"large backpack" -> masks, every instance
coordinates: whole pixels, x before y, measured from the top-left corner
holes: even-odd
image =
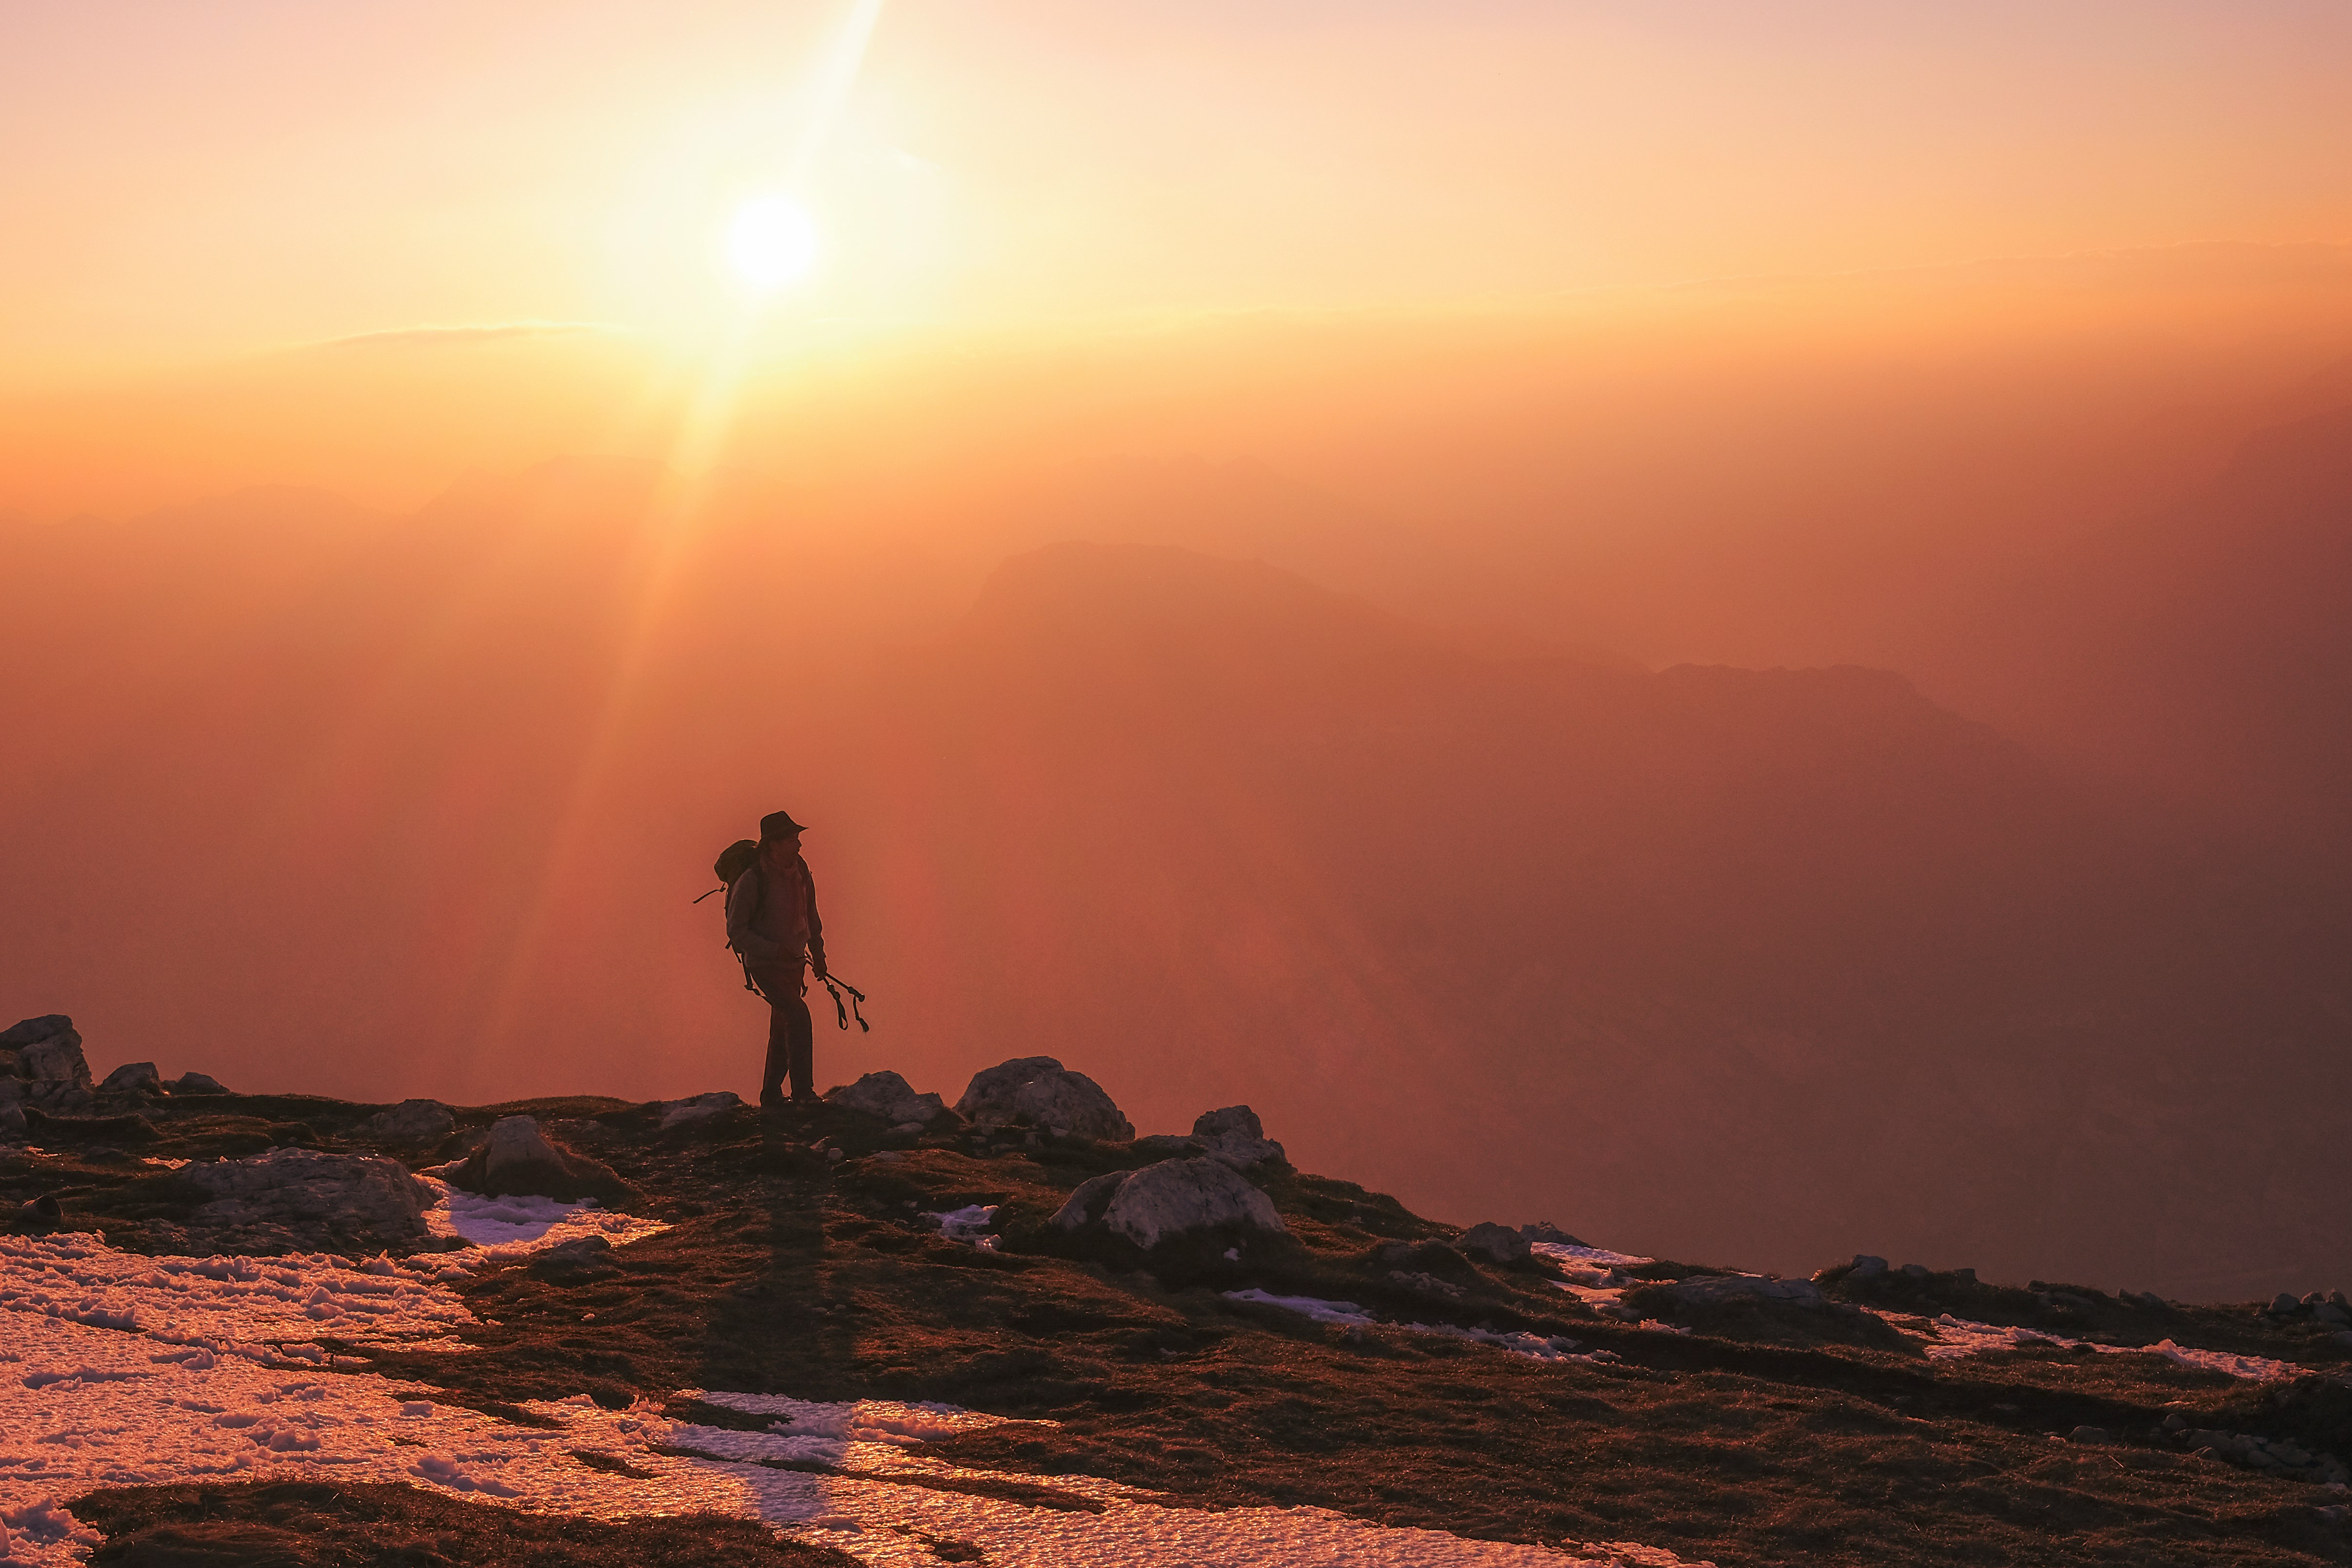
[[[738,840],[720,852],[714,863],[714,871],[721,885],[700,895],[693,902],[698,904],[711,895],[725,893],[743,873],[756,862],[759,854],[759,845],[754,840]]]

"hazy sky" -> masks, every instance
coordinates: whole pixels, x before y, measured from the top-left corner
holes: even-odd
[[[1509,299],[1585,287],[1752,273],[1833,271],[2201,240],[2352,240],[2352,120],[2342,112],[2352,9],[2332,0],[1984,0],[1964,6],[1846,0],[883,0],[861,56],[856,5],[514,0],[320,5],[312,0],[102,0],[74,5],[6,0],[0,6],[0,358],[16,384],[415,326],[552,319],[693,338],[740,319],[746,295],[724,262],[730,220],[748,199],[789,186],[816,225],[816,274],[767,303],[771,312],[917,323],[1278,306]]]

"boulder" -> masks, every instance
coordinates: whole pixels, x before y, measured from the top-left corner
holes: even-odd
[[[85,1112],[92,1106],[91,1075],[83,1054],[81,1039],[65,1015],[49,1015],[44,1018],[26,1020],[5,1032],[18,1040],[13,1075],[26,1082],[26,1103],[58,1114]]]
[[[1195,1120],[1192,1136],[1210,1156],[1240,1169],[1268,1163],[1287,1165],[1283,1145],[1264,1136],[1259,1117],[1246,1104],[1207,1112]]]
[[[1181,1238],[1236,1231],[1286,1235],[1286,1228],[1269,1199],[1233,1168],[1214,1159],[1166,1160],[1137,1171],[1107,1173],[1078,1186],[1050,1223],[1064,1232],[1079,1233],[1097,1226],[1147,1251]]]
[[[222,1251],[255,1254],[303,1250],[367,1252],[420,1242],[429,1234],[423,1209],[433,1200],[430,1191],[396,1161],[380,1156],[342,1155],[284,1146],[247,1158],[194,1162],[176,1175],[206,1197],[190,1218],[189,1228],[205,1232],[205,1245]]]
[[[935,1092],[917,1093],[899,1073],[887,1069],[864,1074],[853,1084],[832,1088],[823,1096],[828,1103],[866,1113],[895,1126],[908,1123],[918,1124],[918,1131],[948,1112],[943,1098]]]
[[[976,1128],[986,1130],[1013,1124],[1108,1142],[1128,1142],[1134,1138],[1134,1128],[1106,1092],[1085,1074],[1066,1069],[1050,1056],[1013,1060],[977,1073],[954,1109]]]
[[[549,1142],[532,1116],[520,1115],[501,1118],[493,1124],[485,1142],[449,1173],[450,1186],[489,1197],[541,1196],[570,1203],[593,1197],[615,1207],[635,1199],[635,1192],[606,1166]]]
[[[741,1107],[745,1103],[735,1092],[719,1091],[679,1100],[654,1103],[661,1113],[657,1125],[663,1130],[704,1120]]]
[[[100,1092],[144,1095],[159,1095],[164,1092],[160,1073],[153,1062],[125,1063],[112,1071],[100,1086]]]
[[[171,1082],[167,1088],[173,1095],[222,1095],[232,1092],[226,1087],[212,1077],[201,1072],[190,1071]]]
[[[1560,1229],[1551,1222],[1545,1220],[1520,1227],[1521,1236],[1531,1243],[1539,1243],[1583,1247],[1588,1245],[1576,1237]]]
[[[1494,1222],[1482,1222],[1468,1228],[1458,1239],[1457,1244],[1463,1251],[1498,1265],[1507,1265],[1526,1260],[1531,1253],[1531,1240],[1519,1231]]]
[[[74,1043],[79,1046],[81,1040],[73,1029],[68,1015],[43,1015],[22,1020],[0,1033],[0,1051],[19,1051],[30,1045],[68,1034],[73,1035]]]
[[[362,1126],[369,1136],[404,1146],[420,1147],[436,1145],[455,1131],[455,1116],[448,1106],[432,1099],[409,1098],[370,1118]]]
[[[1675,1282],[1668,1289],[1676,1301],[1694,1306],[1719,1305],[1742,1298],[1759,1299],[1806,1309],[1822,1309],[1827,1302],[1819,1287],[1809,1281],[1772,1279],[1757,1275],[1736,1274],[1698,1276]]]
[[[1129,1171],[1113,1171],[1092,1178],[1081,1184],[1051,1218],[1050,1223],[1062,1231],[1075,1233],[1101,1223],[1109,1202],[1119,1187],[1135,1173]]]

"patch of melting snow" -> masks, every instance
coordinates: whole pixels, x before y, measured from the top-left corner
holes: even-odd
[[[16,1312],[0,1364],[0,1548],[8,1563],[55,1568],[85,1561],[100,1537],[72,1518],[63,1502],[96,1486],[292,1478],[426,1485],[488,1505],[607,1519],[707,1511],[751,1519],[886,1568],[937,1568],[930,1540],[969,1541],[1001,1568],[1134,1568],[1179,1563],[1207,1568],[1517,1568],[1616,1562],[1631,1568],[1698,1568],[1656,1549],[1619,1542],[1571,1550],[1467,1540],[1434,1531],[1385,1528],[1315,1508],[1257,1508],[1213,1512],[1167,1507],[1149,1493],[1099,1478],[997,1476],[908,1451],[912,1446],[1006,1420],[947,1406],[873,1401],[836,1404],[712,1391],[682,1391],[712,1404],[773,1419],[770,1431],[748,1433],[664,1419],[651,1403],[609,1412],[582,1395],[530,1406],[556,1427],[524,1427],[440,1401],[433,1388],[339,1368],[321,1351],[280,1338],[312,1332],[366,1343],[435,1344],[472,1318],[449,1285],[468,1277],[457,1253],[402,1260],[153,1258],[119,1252],[89,1235],[0,1239],[0,1308]],[[946,1479],[1050,1485],[1101,1510],[1077,1512],[921,1484]],[[621,1458],[636,1474],[613,1474],[583,1465],[573,1449]],[[824,1472],[766,1468],[761,1459],[824,1464]]]
[[[1551,1281],[1556,1288],[1572,1295],[1587,1306],[1616,1317],[1622,1313],[1623,1291],[1633,1283],[1620,1270],[1651,1264],[1656,1260],[1574,1244],[1532,1242],[1530,1251],[1553,1262],[1565,1277]],[[1688,1334],[1691,1330],[1654,1319],[1641,1319],[1635,1326],[1645,1329]]]
[[[1352,1326],[1381,1326],[1488,1344],[1531,1359],[1602,1364],[1618,1360],[1614,1353],[1604,1350],[1578,1354],[1575,1340],[1519,1331],[1497,1331],[1442,1323],[1385,1322],[1355,1303],[1310,1298],[1276,1295],[1256,1288],[1223,1292],[1227,1299],[1275,1307],[1306,1315],[1317,1321]]]
[[[485,1197],[456,1188],[436,1176],[420,1174],[417,1179],[436,1195],[436,1201],[425,1211],[428,1227],[436,1236],[461,1240],[495,1256],[528,1251],[596,1235],[617,1246],[642,1239],[668,1228],[664,1223],[603,1208],[594,1199],[572,1204],[537,1196]]]
[[[1564,1266],[1572,1265],[1597,1266],[1603,1270],[1647,1265],[1657,1261],[1652,1258],[1621,1253],[1603,1249],[1564,1243],[1536,1242],[1529,1244],[1532,1251]]]
[[[185,1167],[191,1162],[185,1158],[147,1156],[142,1158],[142,1163],[148,1166],[174,1170]]]
[[[1930,1360],[1948,1360],[1996,1350],[2013,1350],[2041,1343],[2068,1349],[2085,1347],[2102,1354],[2157,1354],[2183,1365],[2252,1380],[2292,1378],[2310,1370],[2296,1364],[2263,1357],[2179,1346],[2169,1338],[2150,1345],[2120,1345],[2070,1338],[2016,1325],[1997,1325],[1958,1319],[1948,1313],[1930,1319],[1871,1309],[1902,1331],[1916,1334],[1913,1324],[1922,1322],[1935,1336],[1923,1344],[1924,1354]]]

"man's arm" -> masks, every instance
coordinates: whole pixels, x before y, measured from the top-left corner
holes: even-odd
[[[806,916],[809,937],[809,959],[813,973],[821,979],[828,975],[822,933],[822,923],[818,911],[813,876],[803,858],[800,866],[806,900]]]
[[[761,870],[755,865],[742,873],[730,887],[726,900],[729,946],[748,962],[756,966],[772,966],[781,955],[778,943],[753,931],[751,924],[761,902],[762,888]]]

